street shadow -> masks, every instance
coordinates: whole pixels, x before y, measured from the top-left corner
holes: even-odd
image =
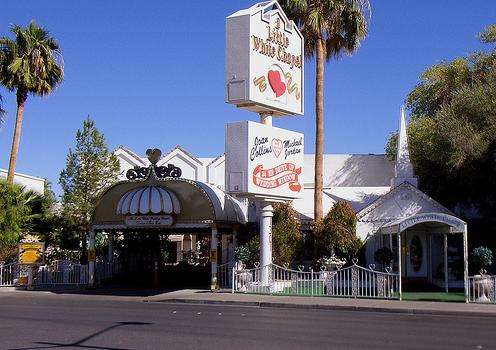
[[[8,350],[27,350],[48,349],[52,349],[73,347],[77,348],[86,349],[109,350],[134,350],[127,348],[122,348],[108,347],[93,345],[88,345],[82,344],[98,336],[108,332],[119,327],[133,325],[148,325],[153,324],[146,322],[118,322],[114,324],[99,331],[98,331],[76,341],[71,343],[44,342],[35,342],[38,346],[18,348],[12,348]]]
[[[148,297],[188,289],[183,287],[167,287],[155,289],[151,288],[146,288],[130,285],[107,285],[107,286],[88,288],[67,288],[63,287],[57,288],[47,288],[43,289],[41,288],[29,291],[34,292],[39,291],[50,292],[54,294],[87,295],[114,296],[144,297]],[[21,290],[18,291],[26,290],[25,288]]]

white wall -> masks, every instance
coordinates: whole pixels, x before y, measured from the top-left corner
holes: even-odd
[[[15,173],[14,178],[14,183],[24,186],[26,190],[30,190],[35,192],[39,194],[43,194],[44,192],[45,179],[40,178],[24,174],[19,173]],[[8,171],[4,169],[0,169],[0,178],[7,178]]]

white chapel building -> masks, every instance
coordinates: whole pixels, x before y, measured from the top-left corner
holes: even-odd
[[[374,252],[381,247],[389,247],[399,258],[393,264],[393,269],[400,272],[402,277],[408,279],[417,279],[443,287],[463,287],[467,277],[467,224],[449,210],[419,190],[410,160],[408,146],[406,116],[402,109],[399,127],[397,157],[395,162],[388,160],[385,155],[367,154],[324,154],[324,180],[323,199],[324,215],[338,201],[348,202],[357,214],[357,234],[366,244],[366,260],[368,265],[374,263]],[[200,182],[216,188],[223,192],[225,188],[225,155],[213,157],[197,157],[178,145],[163,155],[157,163],[157,167],[170,164],[181,169],[181,178]],[[314,154],[304,155],[303,186],[302,198],[293,201],[293,206],[300,216],[303,228],[313,219],[314,167]],[[122,181],[126,179],[126,172],[136,167],[147,167],[151,164],[146,156],[142,156],[123,146],[119,146],[114,152],[120,163]],[[177,242],[178,258],[181,252],[195,249],[195,235],[181,234],[170,236],[170,240]],[[244,209],[248,221],[258,222],[257,211],[254,205],[249,205],[244,201]],[[450,265],[454,266],[457,259],[463,267],[450,269]],[[223,260],[234,258],[229,254],[222,254]]]

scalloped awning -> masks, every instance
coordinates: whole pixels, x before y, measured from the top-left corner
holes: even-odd
[[[117,214],[127,215],[144,214],[179,214],[181,210],[180,202],[179,201],[174,193],[162,187],[150,185],[137,188],[126,192],[120,199],[117,206]]]

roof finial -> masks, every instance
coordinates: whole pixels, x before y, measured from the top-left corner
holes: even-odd
[[[161,156],[161,152],[159,149],[155,148],[153,149],[147,149],[146,153],[147,157],[151,164],[156,165],[158,161],[159,161]]]
[[[395,166],[395,176],[392,180],[392,187],[395,187],[405,182],[407,182],[416,187],[417,187],[418,183],[417,178],[415,177],[412,165],[410,161],[407,130],[406,115],[404,106],[401,106],[400,113],[400,118],[398,134],[397,141],[397,154]]]

